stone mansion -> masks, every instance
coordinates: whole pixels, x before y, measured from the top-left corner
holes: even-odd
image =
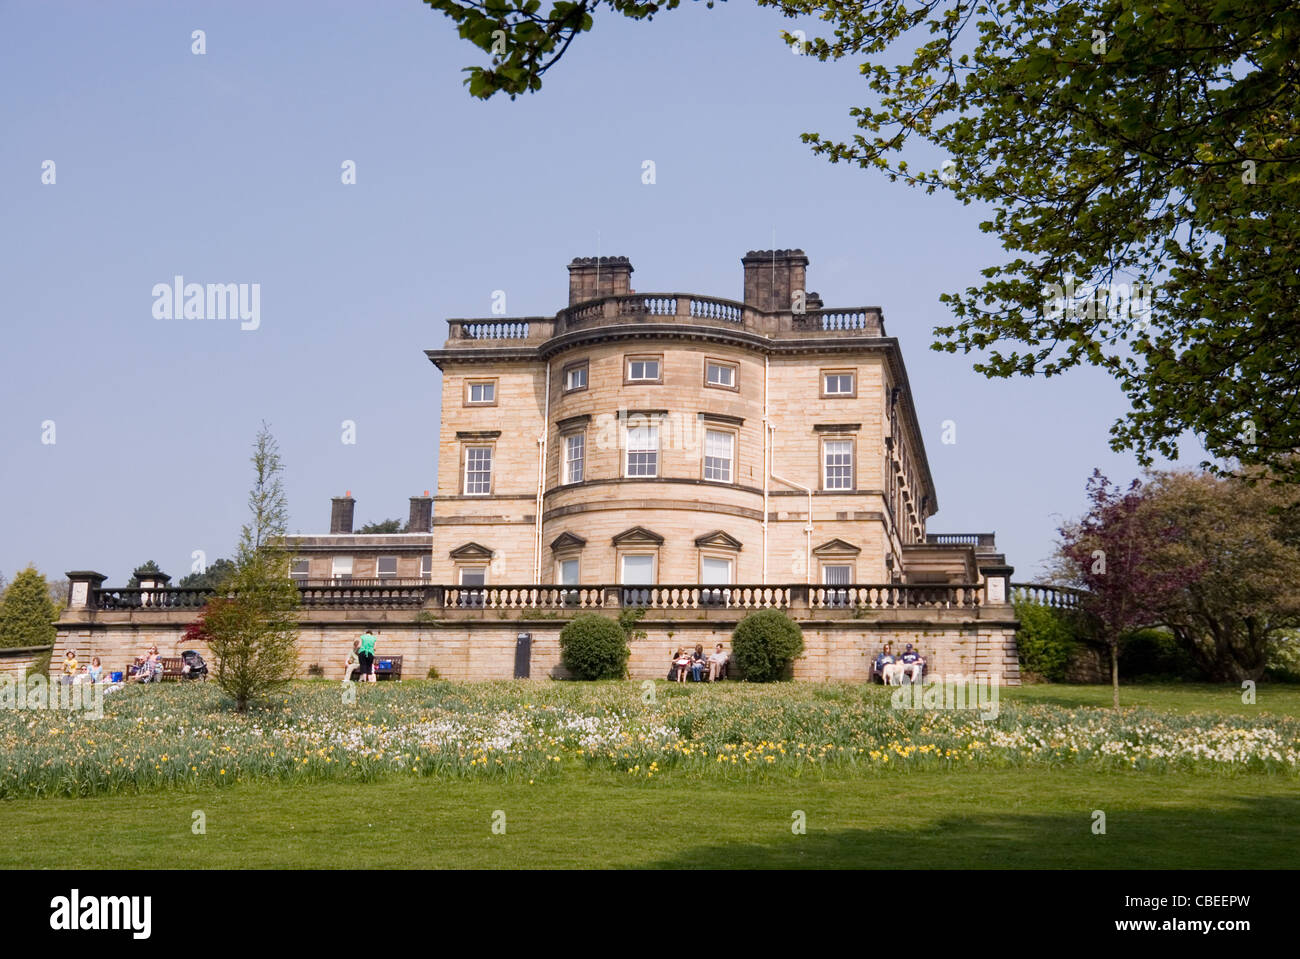
[[[403,533],[354,533],[352,495],[334,499],[329,534],[293,537],[293,574],[303,588],[305,657],[330,660],[362,623],[387,627],[390,641],[453,679],[558,673],[558,616],[589,608],[647,607],[645,649],[633,651],[632,675],[661,676],[670,644],[727,641],[733,624],[750,609],[776,606],[802,621],[808,649],[796,677],[862,679],[881,641],[915,641],[946,671],[997,673],[1006,683],[1018,681],[1008,567],[989,533],[932,534],[926,527],[939,505],[902,355],[878,306],[828,308],[806,286],[807,257],[800,249],[745,254],[741,301],[691,293],[638,293],[627,257],[577,258],[568,265],[568,303],[551,316],[450,319],[448,339],[426,355],[441,373],[441,415],[436,490],[414,498]],[[91,638],[106,616],[143,617],[152,597],[105,589],[97,573],[72,573],[84,588],[60,624],[60,639]],[[154,603],[178,616],[190,600]],[[527,664],[520,666],[519,643],[528,636]]]

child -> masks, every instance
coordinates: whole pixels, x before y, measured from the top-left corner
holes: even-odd
[[[344,682],[351,682],[352,673],[359,667],[359,656],[360,640],[358,639],[353,642],[352,647],[347,657],[345,669]]]
[[[70,649],[65,652],[65,659],[63,663],[63,676],[62,680],[63,684],[72,684],[78,671],[78,663],[76,657],[75,652]]]

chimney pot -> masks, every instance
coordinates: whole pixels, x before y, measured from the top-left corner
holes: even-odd
[[[349,491],[345,497],[332,497],[331,521],[330,534],[351,534],[353,530],[355,502]]]
[[[630,278],[633,268],[627,256],[576,257],[569,265],[570,280],[569,305],[593,299],[614,295],[627,295],[630,291]]]
[[[410,497],[410,506],[409,517],[406,531],[413,533],[423,533],[430,532],[432,528],[432,501],[426,490],[424,495]]]
[[[744,270],[744,303],[765,312],[788,312],[792,309],[793,295],[796,291],[806,291],[806,270],[809,260],[802,249],[783,249],[779,250],[750,251],[741,259]]]

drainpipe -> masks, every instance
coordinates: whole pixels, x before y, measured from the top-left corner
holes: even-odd
[[[540,574],[542,559],[542,515],[544,502],[546,461],[549,431],[549,408],[551,369],[551,362],[547,359],[543,428],[538,438],[539,452],[539,463],[536,502],[535,533],[535,556],[533,581],[536,586],[541,584]]]
[[[779,482],[805,492],[807,496],[807,518],[805,526],[806,542],[806,583],[812,586],[811,559],[811,544],[813,529],[813,490],[803,485],[782,477],[772,472],[770,477]],[[768,429],[773,436],[776,430],[775,426],[768,425]],[[769,444],[770,448],[774,449],[774,438]]]
[[[768,432],[769,428],[768,386],[769,374],[769,357],[764,355],[763,408],[763,505],[762,528],[762,584],[768,584],[768,536],[769,514],[769,476],[771,468],[771,456]]]

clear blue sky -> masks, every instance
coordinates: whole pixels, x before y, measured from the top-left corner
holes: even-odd
[[[481,60],[447,20],[415,0],[378,2],[0,3],[0,259],[5,331],[0,356],[0,570],[8,576],[31,560],[49,576],[91,567],[119,585],[146,558],[180,578],[198,548],[211,560],[230,553],[246,513],[250,445],[261,420],[270,422],[284,454],[294,530],[325,530],[331,496],[353,491],[359,523],[406,514],[407,497],[435,486],[440,381],[421,351],[444,342],[446,317],[489,315],[493,290],[505,290],[509,314],[552,314],[566,302],[568,260],[597,252],[630,256],[636,288],[741,296],[741,255],[755,248],[802,246],[811,258],[808,285],[830,305],[880,305],[905,354],[941,504],[932,531],[994,531],[1019,576],[1030,576],[1050,550],[1057,524],[1083,507],[1083,482],[1095,465],[1117,479],[1137,474],[1135,459],[1108,451],[1107,428],[1126,403],[1111,380],[1091,370],[1048,381],[989,381],[971,371],[969,358],[929,351],[930,329],[950,319],[937,296],[979,281],[978,270],[1000,256],[996,242],[978,231],[979,212],[814,156],[798,137],[805,130],[850,135],[848,108],[866,97],[854,67],[792,56],[778,32],[798,25],[742,1],[674,11],[646,26],[608,18],[576,43],[535,96],[479,102],[463,90],[461,67]],[[152,287],[179,274],[195,282],[261,283],[261,329],[241,332],[237,321],[154,319]],[[943,420],[957,421],[957,444],[939,443]],[[356,161],[358,184],[340,184],[343,161]],[[357,444],[340,442],[342,420],[356,421]],[[192,30],[206,31],[206,55],[191,54]],[[641,184],[644,159],[656,161],[657,184]],[[56,185],[41,184],[43,161],[56,161]],[[45,421],[54,421],[55,443],[42,443]]]

